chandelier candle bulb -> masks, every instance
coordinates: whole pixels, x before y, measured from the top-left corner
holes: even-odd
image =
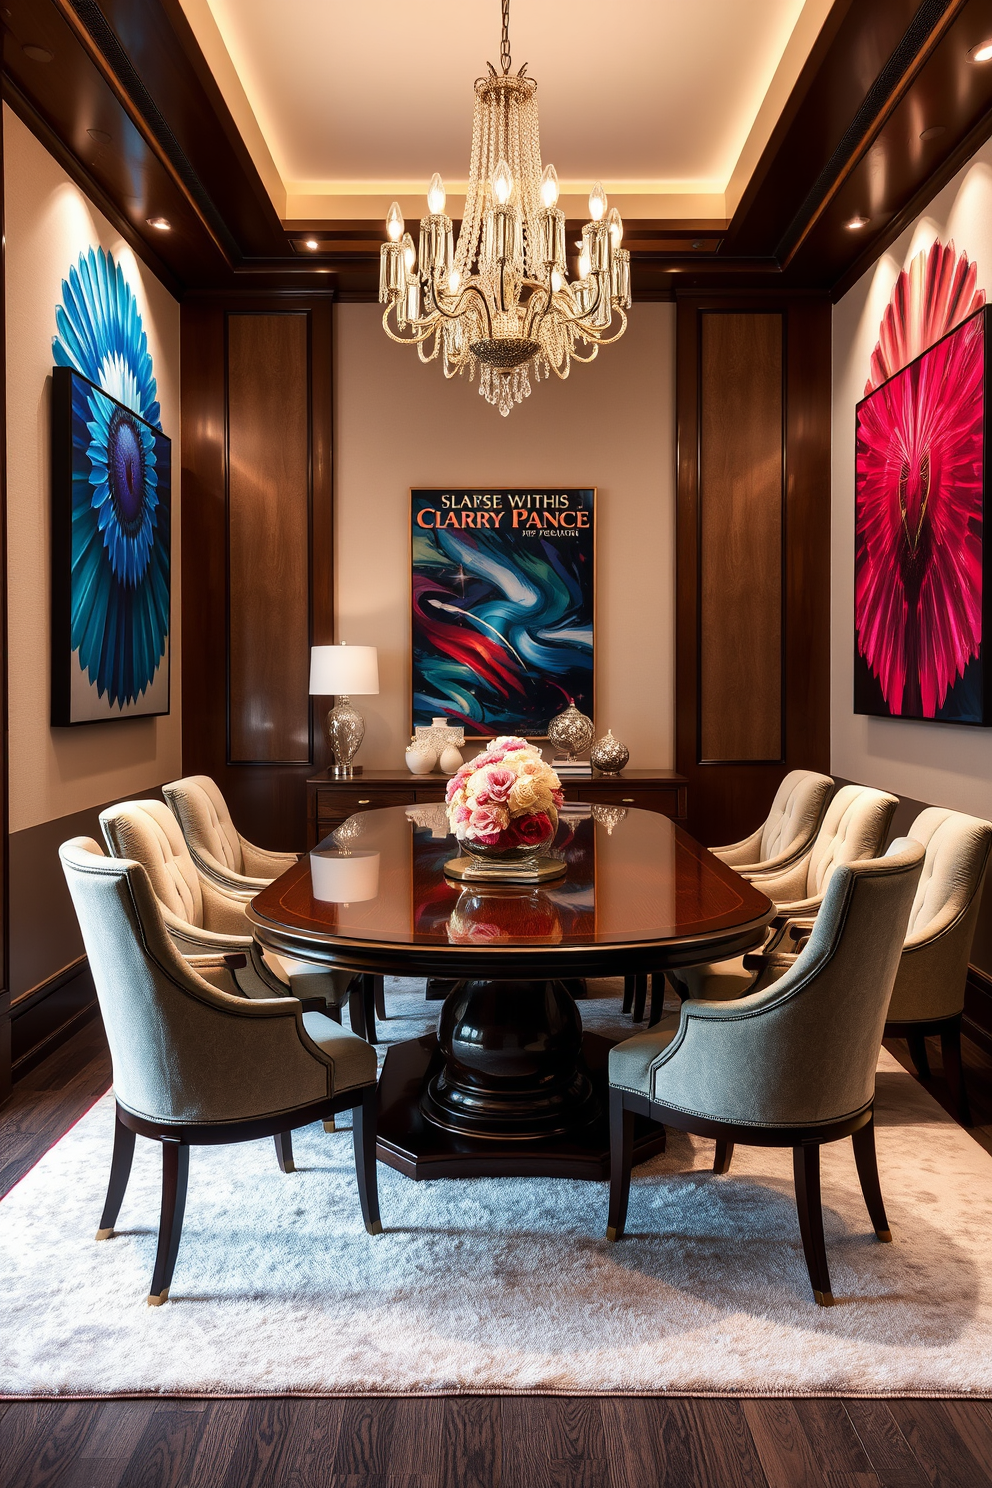
[[[559,193],[559,185],[556,171],[553,165],[549,164],[545,169],[541,179],[541,195],[543,206],[547,209],[554,208],[557,204]]]
[[[611,245],[614,250],[620,249],[623,236],[623,221],[618,209],[614,207],[610,209],[607,218],[611,240]]]
[[[591,190],[588,201],[590,216],[594,222],[600,222],[606,214],[608,203],[608,198],[601,183],[597,182]]]
[[[396,243],[402,238],[405,228],[405,223],[402,212],[398,203],[394,201],[387,212],[386,223],[387,236],[391,242]]]
[[[443,213],[446,202],[446,194],[442,178],[436,171],[432,176],[427,195],[428,206],[430,214],[435,215]]]

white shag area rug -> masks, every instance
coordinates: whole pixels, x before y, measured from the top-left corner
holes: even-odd
[[[145,1305],[156,1240],[160,1175],[159,1149],[140,1139],[116,1239],[94,1242],[108,1172],[113,1122],[112,1097],[102,1099],[0,1203],[0,1394],[7,1396],[542,1393],[992,1395],[992,1160],[883,1050],[878,1072],[878,1164],[895,1243],[876,1243],[860,1195],[850,1141],[823,1151],[823,1193],[828,1254],[837,1306],[820,1310],[813,1302],[802,1255],[788,1152],[738,1147],[729,1176],[711,1175],[713,1143],[670,1132],[667,1154],[634,1171],[627,1239],[615,1245],[604,1240],[607,1184],[564,1180],[409,1180],[379,1164],[384,1235],[368,1238],[360,1222],[349,1129],[328,1136],[319,1124],[295,1134],[297,1173],[280,1174],[271,1141],[193,1151],[184,1233],[170,1301],[158,1310]],[[387,982],[386,1041],[416,1036],[435,1024],[439,1004],[424,1002],[422,982]],[[586,1026],[623,1036],[632,1026],[619,1013],[620,983],[599,982],[581,1008]]]

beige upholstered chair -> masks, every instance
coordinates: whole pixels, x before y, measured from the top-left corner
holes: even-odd
[[[348,972],[336,971],[259,951],[246,915],[247,898],[223,889],[212,880],[201,875],[190,855],[176,819],[164,804],[151,799],[121,803],[103,811],[99,819],[110,853],[118,859],[133,859],[144,866],[158,900],[164,923],[179,951],[187,957],[227,955],[246,959],[246,965],[231,968],[239,989],[246,997],[295,996],[305,1000],[309,1007],[318,1004],[339,1020],[342,1004],[348,1000],[353,1031],[375,1043],[371,985]]]
[[[116,1120],[111,1176],[97,1240],[111,1238],[129,1178],[136,1133],[161,1142],[163,1155],[162,1203],[157,1251],[148,1302],[155,1306],[167,1301],[180,1242],[191,1145],[220,1144],[274,1136],[280,1168],[293,1171],[291,1131],[349,1108],[354,1110],[354,1141],[359,1194],[366,1230],[380,1232],[375,1161],[376,1058],[368,1044],[319,1012],[306,1011],[296,998],[249,999],[240,995],[221,960],[215,956],[210,982],[188,964],[169,937],[150,877],[141,863],[108,858],[93,840],[79,837],[61,846],[60,856],[95,983],[112,1056]]]
[[[982,893],[992,845],[992,825],[988,821],[942,808],[926,808],[916,819],[906,835],[925,849],[924,864],[911,913],[885,1025],[885,1037],[906,1037],[918,1073],[925,1079],[930,1072],[925,1040],[928,1033],[940,1035],[945,1076],[956,1100],[961,1124],[970,1125],[970,1114],[961,1061],[961,1027],[970,952],[982,900]],[[780,949],[767,956],[750,959],[759,973],[754,989],[770,985],[788,970],[796,956]]]
[[[178,821],[189,852],[201,875],[228,892],[255,894],[297,862],[297,854],[267,851],[253,845],[237,831],[223,795],[213,780],[205,775],[194,775],[162,786],[163,796]]]
[[[748,837],[737,843],[709,849],[715,856],[744,876],[761,872],[783,871],[810,847],[823,818],[835,782],[829,776],[810,771],[796,770],[786,775],[777,790],[766,820]]]
[[[611,1147],[611,1188],[607,1236],[617,1240],[624,1232],[628,1202],[634,1122],[636,1115],[717,1140],[714,1172],[727,1172],[735,1143],[792,1147],[798,1213],[805,1257],[815,1300],[823,1306],[833,1303],[821,1215],[819,1154],[821,1144],[852,1135],[857,1168],[872,1224],[880,1240],[890,1239],[876,1165],[873,1124],[875,1071],[886,1013],[924,855],[921,844],[900,838],[884,858],[840,864],[833,870],[808,943],[785,974],[770,987],[731,1003],[690,1000],[655,1028],[614,1046],[609,1055]]]
[[[810,920],[817,912],[833,875],[839,866],[853,861],[874,858],[881,850],[898,800],[893,796],[870,788],[853,785],[840,788],[831,801],[812,846],[790,867],[777,873],[751,875],[751,881],[774,901],[778,912],[769,929],[766,951],[780,942],[791,921]],[[747,991],[755,980],[755,972],[740,958],[688,968],[670,975],[679,995],[719,1000],[737,997]],[[653,996],[652,1020],[660,1013]]]

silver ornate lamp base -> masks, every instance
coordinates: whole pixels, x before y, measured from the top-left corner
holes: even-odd
[[[327,715],[325,722],[325,736],[334,761],[330,774],[337,778],[349,778],[362,773],[362,767],[353,765],[352,761],[364,737],[365,725],[363,717],[354,707],[347,696],[342,695]]]

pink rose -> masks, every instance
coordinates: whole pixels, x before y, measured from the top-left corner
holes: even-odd
[[[516,776],[511,769],[495,766],[488,771],[486,782],[487,797],[490,801],[500,803],[505,802],[515,782]]]
[[[502,833],[498,832],[485,834],[475,831],[473,840],[484,846],[491,847],[497,847],[500,843]]]
[[[504,749],[504,754],[506,754],[530,747],[526,740],[514,737],[507,740]]]
[[[559,809],[563,806],[564,800],[563,790],[552,790],[551,793],[552,800],[555,807]]]
[[[457,825],[466,823],[470,821],[472,814],[471,810],[465,805],[460,805],[455,808],[454,817],[454,823]]]
[[[507,814],[505,808],[498,806],[479,805],[471,812],[469,826],[472,836],[488,845],[494,845],[507,823]],[[493,837],[492,842],[486,840]]]

